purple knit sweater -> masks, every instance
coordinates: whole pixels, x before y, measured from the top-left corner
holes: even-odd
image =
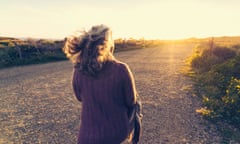
[[[82,106],[81,121],[80,129],[78,137],[78,144],[119,144],[127,138],[129,128],[128,121],[128,111],[132,108],[134,103],[136,103],[136,90],[133,76],[127,64],[117,61],[112,61],[105,64],[101,72],[99,73],[97,78],[85,75],[77,69],[74,69],[73,78],[72,84],[74,92],[78,100],[82,102]]]

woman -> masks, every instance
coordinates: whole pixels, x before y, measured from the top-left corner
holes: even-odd
[[[136,97],[137,93],[133,76],[127,64],[119,61],[113,56],[114,44],[111,31],[106,25],[98,25],[93,27],[88,31],[82,32],[81,36],[75,36],[69,39],[67,39],[64,47],[64,51],[67,56],[74,63],[74,69],[72,83],[74,92],[78,100],[82,102],[81,123],[78,138],[78,144],[119,144],[127,138],[130,130],[128,114],[133,108],[136,103]]]

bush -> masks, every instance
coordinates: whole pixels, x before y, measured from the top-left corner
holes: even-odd
[[[191,62],[191,65],[196,74],[195,77],[197,80],[196,88],[198,88],[199,93],[202,97],[205,108],[199,110],[197,111],[201,113],[207,117],[216,120],[220,118],[226,120],[231,123],[238,124],[236,122],[240,120],[240,57],[237,53],[233,48],[216,47],[213,49],[204,49],[201,53],[195,54],[195,55]]]
[[[16,50],[11,47],[5,47],[7,48],[0,49],[0,68],[1,68],[12,65],[17,57],[18,57],[18,54]]]
[[[220,73],[226,77],[224,78],[228,81],[230,81],[231,77],[235,77],[239,79],[240,77],[240,56],[237,56],[229,60],[225,61],[222,63],[213,67],[213,70],[219,73]]]
[[[38,51],[36,47],[29,45],[22,45],[18,47],[22,50],[21,51],[22,57],[20,57],[19,52],[13,47],[9,47],[1,49],[0,50],[0,68],[8,67],[13,66],[23,65],[30,64],[35,64],[49,62],[62,60],[66,60],[66,58],[64,54],[61,49],[57,50],[52,50]]]
[[[202,52],[197,54],[192,60],[191,62],[191,66],[200,72],[205,72],[210,70],[213,66],[236,56],[236,52],[233,50],[229,48],[219,47],[217,47],[213,49],[207,48],[203,48]]]
[[[233,77],[230,81],[230,83],[227,88],[226,93],[226,95],[222,97],[223,107],[224,110],[222,114],[223,114],[224,117],[230,118],[231,122],[238,124],[239,124],[240,116],[240,79],[235,78]]]
[[[227,60],[228,59],[232,58],[236,56],[236,52],[232,49],[223,47],[217,47],[213,49],[213,55],[217,56],[219,58],[223,61]]]

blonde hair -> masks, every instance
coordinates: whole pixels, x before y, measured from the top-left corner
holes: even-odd
[[[89,31],[82,31],[80,34],[72,36],[66,39],[65,46],[64,44],[63,50],[66,55],[72,62],[75,66],[85,73],[94,76],[102,69],[103,64],[107,61],[113,60],[114,58],[112,54],[114,49],[114,43],[112,37],[112,33],[109,27],[108,27],[104,25],[97,25],[92,27]]]

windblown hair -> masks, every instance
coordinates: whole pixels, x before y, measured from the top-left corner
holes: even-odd
[[[114,43],[112,39],[111,29],[104,25],[96,25],[98,26],[94,26],[88,31],[82,31],[80,35],[74,36],[67,38],[64,46],[63,50],[66,55],[72,62],[75,66],[75,68],[77,68],[85,74],[92,76],[97,76],[98,72],[101,71],[105,63],[114,59],[113,54],[112,55],[114,48]]]

